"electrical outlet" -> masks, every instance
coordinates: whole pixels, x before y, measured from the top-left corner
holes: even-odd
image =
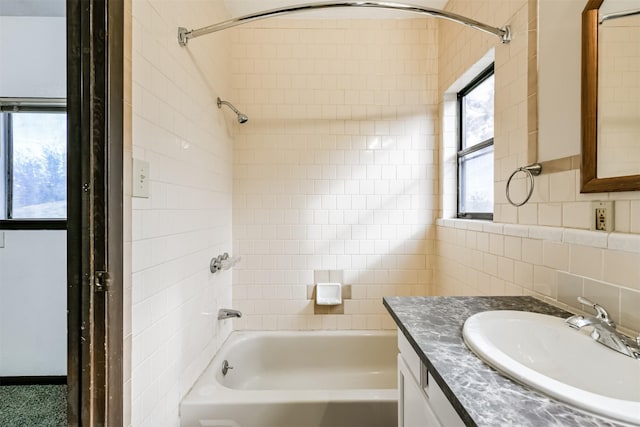
[[[594,201],[591,206],[592,210],[592,215],[591,230],[611,232],[614,230],[614,205],[613,201]]]
[[[607,223],[607,209],[605,208],[596,208],[595,211],[595,226],[596,230],[602,231],[606,231]]]

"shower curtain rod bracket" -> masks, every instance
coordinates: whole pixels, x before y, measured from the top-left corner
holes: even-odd
[[[188,43],[190,36],[191,31],[184,27],[179,27],[178,30],[178,40],[179,44],[181,47],[185,47]]]
[[[503,44],[508,44],[511,40],[511,30],[509,25],[499,28],[493,27],[472,19],[446,11],[419,6],[400,3],[393,3],[370,0],[366,1],[332,1],[301,4],[258,12],[235,18],[197,29],[188,30],[184,27],[178,27],[178,44],[183,47],[187,46],[189,39],[204,35],[258,20],[295,13],[316,10],[346,7],[361,7],[378,8],[405,11],[445,19],[462,24],[483,32],[497,36]]]
[[[506,25],[502,27],[498,29],[503,32],[502,33],[498,35],[502,44],[509,44],[511,40],[511,27],[510,25]]]

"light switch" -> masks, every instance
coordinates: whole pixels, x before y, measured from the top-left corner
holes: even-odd
[[[149,178],[150,166],[148,162],[141,160],[137,159],[133,159],[132,194],[133,197],[145,198],[149,198]]]

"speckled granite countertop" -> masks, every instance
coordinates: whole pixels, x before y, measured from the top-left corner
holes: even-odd
[[[535,312],[568,318],[569,313],[531,297],[385,297],[383,303],[431,373],[467,426],[516,426],[520,427],[561,426],[599,427],[619,425],[585,413],[510,380],[486,365],[468,350],[462,338],[462,327],[465,320],[473,314],[491,310],[515,310]]]

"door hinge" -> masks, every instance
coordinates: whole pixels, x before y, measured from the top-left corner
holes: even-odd
[[[108,291],[110,286],[111,282],[110,274],[106,271],[95,271],[95,292],[104,292]]]

